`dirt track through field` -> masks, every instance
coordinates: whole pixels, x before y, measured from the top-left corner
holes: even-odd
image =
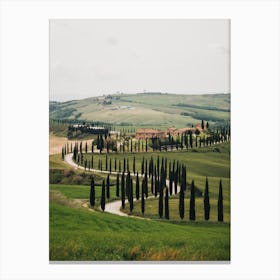
[[[143,219],[148,219],[137,216],[129,215],[121,211],[121,200],[117,200],[110,202],[106,203],[104,211],[113,214],[121,216],[131,217]],[[64,161],[76,169],[80,169],[84,170],[84,167],[78,165],[72,160],[73,154],[71,153],[66,155],[65,156]],[[95,169],[89,169],[89,171],[106,174],[112,174],[114,175],[121,174],[123,173],[117,172],[115,172],[103,171]],[[82,206],[89,209],[89,211],[93,209],[89,208],[87,203],[84,203]],[[175,192],[175,188],[173,184],[173,190],[172,190],[173,195]],[[180,191],[180,187],[178,184],[177,189],[178,193]],[[166,185],[169,185],[169,180],[166,180]],[[130,173],[130,175],[135,177],[137,176],[132,173]],[[154,196],[149,196],[148,199],[154,198]],[[142,177],[141,173],[140,175],[139,173],[139,177]],[[126,200],[125,203],[128,203],[128,200]],[[133,200],[136,201],[136,199]]]

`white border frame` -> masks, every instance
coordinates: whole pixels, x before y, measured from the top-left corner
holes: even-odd
[[[279,1],[159,1],[130,2],[66,1],[22,1],[5,1],[1,3],[1,173],[0,213],[1,215],[0,272],[1,279],[120,279],[213,279],[280,279],[279,262],[279,146]],[[48,99],[48,30],[49,18],[231,18],[232,65],[231,84],[232,97],[231,102],[232,145],[231,186],[232,208],[231,217],[232,249],[231,264],[227,265],[216,264],[132,265],[51,265],[48,261]],[[245,147],[242,137],[250,129],[257,139]],[[36,139],[29,139],[27,127],[31,124],[36,127],[37,135]],[[264,148],[260,148],[259,141],[262,136],[261,129],[268,131],[264,136],[270,143]],[[19,168],[19,143],[24,162]],[[31,153],[23,148],[30,146],[35,150]],[[36,172],[31,174],[30,167],[36,168]]]

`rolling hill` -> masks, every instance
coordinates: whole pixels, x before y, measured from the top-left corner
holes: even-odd
[[[64,102],[58,102],[50,101],[49,105],[50,119],[92,121],[108,122],[117,125],[124,125],[165,128],[174,126],[178,128],[187,126],[198,123],[203,119],[213,126],[226,124],[230,119],[230,94],[181,95],[162,93],[141,93],[137,94],[119,94],[88,98],[80,100],[75,100]]]

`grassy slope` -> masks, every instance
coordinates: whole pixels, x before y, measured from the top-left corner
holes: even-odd
[[[230,202],[229,157],[229,144],[220,144],[221,153],[215,153],[208,149],[201,149],[198,153],[186,152],[160,153],[170,159],[178,159],[189,162],[188,181],[194,178],[196,186],[203,190],[205,182],[205,176],[209,174],[209,180],[211,211],[210,222],[203,222],[202,198],[196,199],[196,206],[198,222],[193,223],[188,221],[189,193],[185,202],[185,220],[178,224],[156,221],[140,220],[115,216],[106,213],[92,212],[82,208],[76,200],[87,201],[89,186],[71,185],[50,185],[50,260],[230,260],[230,227],[228,223],[220,224],[216,222],[216,207],[219,178],[223,179],[225,221],[229,223]],[[157,212],[157,200],[146,201],[146,215],[151,218],[158,219]],[[178,200],[174,197],[170,202],[170,216],[173,222],[178,222]],[[50,156],[50,167],[63,168],[68,165],[60,161],[60,155]],[[139,214],[140,208],[139,203],[135,203],[134,214]],[[100,198],[100,187],[97,187],[96,195],[98,205]],[[113,200],[115,193],[115,188],[111,186],[111,195]],[[110,156],[123,159],[123,154]],[[95,155],[95,161],[99,157],[104,157],[104,155]],[[138,154],[140,160],[146,154]],[[129,163],[132,169],[132,157]],[[64,203],[60,202],[64,194]],[[57,193],[62,195],[57,198]]]
[[[229,224],[201,224],[193,223],[178,225],[161,222],[120,217],[105,213],[95,212],[90,212],[83,209],[78,209],[62,206],[56,203],[50,203],[50,260],[230,260],[230,245]]]
[[[110,122],[115,123],[129,122],[136,126],[144,126],[171,127],[169,126],[183,127],[187,125],[194,124],[201,121],[202,117],[210,120],[214,118],[222,122],[228,120],[231,115],[223,110],[229,110],[230,104],[230,95],[182,95],[166,94],[158,95],[140,94],[134,95],[121,95],[119,100],[113,100],[111,105],[104,106],[100,104],[93,98],[89,98],[81,100],[71,101],[58,104],[57,106],[50,110],[50,118],[62,118],[64,112],[67,119],[74,119],[76,115],[82,113],[79,117],[81,119]],[[118,106],[130,106],[134,108],[133,110],[123,109],[125,110],[110,110]],[[178,104],[183,104],[189,106],[178,106]],[[209,107],[218,109],[216,110],[210,110]],[[186,113],[186,116],[181,115],[181,113]]]

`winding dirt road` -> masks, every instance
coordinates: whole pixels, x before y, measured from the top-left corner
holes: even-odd
[[[106,203],[104,211],[113,214],[121,216],[131,217],[143,219],[148,219],[137,216],[129,215],[121,211],[121,200],[117,200],[110,202]],[[65,155],[64,160],[65,162],[76,169],[80,169],[84,170],[84,167],[80,166],[73,161],[72,156],[73,158],[73,152],[69,154]],[[96,169],[88,169],[86,170],[98,173],[109,174],[117,175],[118,173],[120,174],[122,173],[116,172],[103,171]],[[85,202],[82,206],[91,210]],[[177,189],[178,193],[180,191],[180,187],[178,184]],[[146,199],[150,199],[155,197],[154,196],[150,196]],[[166,180],[166,185],[169,185],[169,180]],[[132,173],[130,173],[131,176],[135,176],[136,177],[137,176]],[[173,194],[175,193],[174,186],[173,187]],[[128,203],[128,200],[125,200],[125,203]],[[142,177],[141,173],[140,175],[139,173],[139,177]],[[136,201],[136,198],[134,198],[134,201]]]

